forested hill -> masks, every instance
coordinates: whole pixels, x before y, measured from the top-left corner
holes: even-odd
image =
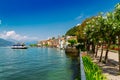
[[[78,40],[78,42],[84,41],[85,40],[85,36],[84,32],[85,34],[84,30],[86,26],[86,22],[90,21],[90,20],[95,18],[95,16],[94,16],[90,18],[86,18],[80,25],[77,25],[67,31],[65,35],[72,36],[77,36]]]

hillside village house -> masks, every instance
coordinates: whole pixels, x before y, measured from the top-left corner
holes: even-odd
[[[66,42],[65,37],[61,38],[60,37],[59,44],[60,42],[60,46],[61,50],[63,47],[64,49],[66,44],[64,43]]]

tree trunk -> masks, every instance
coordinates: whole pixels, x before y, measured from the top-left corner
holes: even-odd
[[[87,51],[89,54],[90,48],[90,44],[88,40],[87,41],[86,45],[87,47]]]
[[[119,64],[119,72],[120,70],[120,34],[118,37],[118,52]]]
[[[95,55],[95,57],[97,57],[98,49],[98,43],[97,45]]]
[[[108,59],[108,55],[109,49],[111,42],[110,40],[108,43],[108,44],[105,56],[104,63],[107,63]]]
[[[85,40],[84,45],[85,49],[87,49],[87,44]]]
[[[92,51],[94,55],[95,53],[95,44],[96,43],[92,42]]]
[[[102,44],[101,53],[99,61],[100,63],[102,61],[103,51],[103,42]]]

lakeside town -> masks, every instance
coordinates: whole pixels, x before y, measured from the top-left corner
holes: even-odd
[[[53,47],[57,48],[64,49],[69,45],[70,45],[69,40],[75,40],[77,43],[77,36],[65,36],[61,37],[57,36],[59,37],[57,38],[54,37],[47,40],[38,41],[37,46],[40,47]]]

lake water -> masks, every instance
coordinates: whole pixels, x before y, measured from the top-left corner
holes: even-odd
[[[0,48],[0,80],[79,80],[78,78],[80,74],[79,66],[79,61],[76,57],[72,57],[68,56],[64,53],[64,50],[60,50],[55,48],[30,48],[22,50],[20,50],[16,49],[16,50],[8,48]]]

